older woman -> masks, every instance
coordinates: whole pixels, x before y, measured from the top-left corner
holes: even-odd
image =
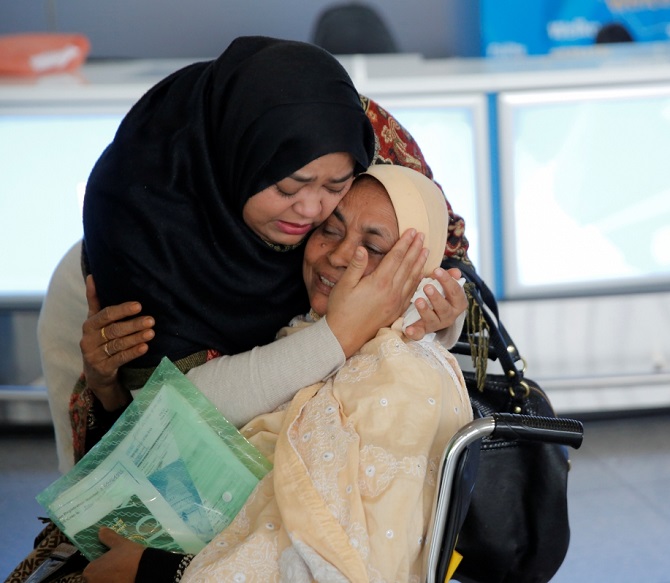
[[[233,523],[196,556],[186,571],[183,581],[370,581],[410,581],[421,576],[423,544],[430,517],[440,455],[450,436],[472,418],[466,387],[455,359],[437,341],[411,341],[402,332],[402,318],[389,327],[383,328],[328,379],[300,390],[287,406],[253,419],[241,432],[274,462],[274,471],[263,480]],[[449,217],[440,191],[431,180],[414,171],[396,166],[376,166],[358,178],[330,218],[319,227],[307,243],[302,272],[311,307],[309,314],[296,318],[280,335],[290,335],[314,324],[326,315],[329,297],[352,261],[361,260],[363,247],[370,258],[364,272],[374,277],[375,271],[409,223],[425,231],[429,253],[425,276],[441,262]],[[157,565],[185,561],[172,554],[142,548],[105,529],[100,539],[110,546],[112,557],[142,556],[137,582],[157,571]],[[111,557],[103,557],[90,565],[84,573],[89,581],[105,581],[112,569]]]
[[[364,345],[334,377],[300,391],[285,411],[256,419],[243,432],[267,450],[268,428],[271,433],[277,415],[283,418],[274,446],[274,473],[254,495],[236,521],[199,554],[186,572],[185,581],[221,581],[263,573],[262,580],[311,581],[410,581],[421,577],[423,542],[429,521],[439,457],[450,436],[473,417],[466,389],[456,361],[438,342],[412,342],[402,334],[400,320]],[[369,250],[371,274],[408,224],[415,224],[426,234],[429,256],[426,275],[440,262],[448,218],[439,189],[422,175],[404,168],[379,165],[360,177],[329,219],[309,239],[302,269],[312,308],[309,315],[294,322],[288,333],[324,315],[331,290],[361,246]]]

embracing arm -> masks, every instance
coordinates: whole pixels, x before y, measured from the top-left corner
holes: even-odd
[[[271,411],[292,398],[298,390],[324,379],[342,366],[345,360],[341,346],[323,318],[313,325],[271,343],[240,354],[216,358],[189,371],[186,376],[203,392],[231,423],[239,427],[257,415]]]
[[[265,346],[258,347],[244,353],[216,358],[189,371],[187,376],[214,404],[231,423],[239,427],[255,416],[270,411],[287,401],[300,389],[323,379],[342,366],[346,357],[324,318],[314,325]],[[131,318],[141,310],[140,303],[132,302],[100,309],[93,279],[87,278],[87,298],[89,306],[89,317],[84,325],[81,347],[87,384],[106,411],[122,411],[132,398],[129,392],[122,387],[118,379],[118,367],[147,351],[147,343],[153,336],[153,319],[147,316]]]

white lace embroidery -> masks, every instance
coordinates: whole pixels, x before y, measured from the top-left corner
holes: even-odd
[[[308,480],[311,501],[317,500],[320,520],[346,544],[363,562],[356,568],[364,570],[370,583],[419,583],[424,539],[441,452],[441,445],[454,427],[469,420],[467,394],[455,359],[437,343],[405,342],[395,334],[379,335],[299,408],[281,408],[291,412],[283,453],[298,464],[289,476]],[[196,556],[184,575],[189,582],[250,581],[306,583],[316,580],[326,583],[345,583],[350,563],[341,563],[331,555],[330,562],[318,553],[318,540],[312,548],[311,530],[306,529],[299,499],[286,516],[273,501],[274,471],[262,482],[232,524]],[[366,425],[368,415],[374,415],[375,425]]]

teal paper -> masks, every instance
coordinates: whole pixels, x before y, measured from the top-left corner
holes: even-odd
[[[37,496],[51,518],[90,561],[107,550],[96,538],[99,526],[108,526],[130,539],[146,545],[167,550],[196,553],[231,522],[258,483],[272,469],[271,465],[168,359],[164,358],[142,390],[107,434],[76,466]]]

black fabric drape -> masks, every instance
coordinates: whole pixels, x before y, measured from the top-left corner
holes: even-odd
[[[336,152],[351,152],[359,172],[367,167],[374,155],[374,135],[355,89],[345,70],[330,54],[310,44],[261,37],[243,37],[235,40],[217,60],[193,64],[169,76],[146,93],[124,118],[113,141],[97,162],[88,181],[84,206],[84,241],[88,262],[103,306],[136,299],[143,304],[143,312],[156,318],[156,335],[146,355],[130,364],[136,367],[156,366],[163,355],[175,360],[207,348],[231,355],[272,341],[278,328],[309,307],[301,276],[302,248],[278,252],[253,233],[242,220],[242,207],[251,196],[323,155]]]

